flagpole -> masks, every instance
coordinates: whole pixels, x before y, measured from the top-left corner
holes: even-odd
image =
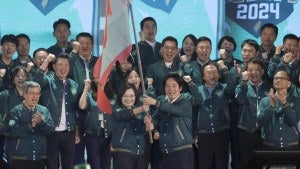
[[[133,15],[132,4],[130,1],[128,4],[129,6],[131,18],[133,30],[134,37],[137,54],[138,66],[138,67],[140,75],[142,92],[143,92],[143,95],[146,95],[145,85],[144,80],[143,71],[142,67],[140,54],[137,38],[136,34],[135,23]],[[149,137],[150,143],[153,143],[152,131],[150,129],[149,131]],[[147,112],[147,116],[149,116],[149,112]]]

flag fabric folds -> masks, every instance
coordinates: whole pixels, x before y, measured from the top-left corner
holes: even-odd
[[[131,51],[131,42],[129,25],[128,8],[128,0],[107,0],[106,13],[106,18],[104,34],[103,41],[103,51],[101,55],[95,65],[93,74],[95,78],[98,78],[99,80],[98,86],[97,101],[99,109],[104,112],[111,114],[112,110],[109,100],[106,96],[104,92],[104,87],[108,79],[110,73],[115,61],[119,60],[121,62],[125,61],[129,55]]]

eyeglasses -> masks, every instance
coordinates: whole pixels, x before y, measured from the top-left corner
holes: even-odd
[[[286,77],[274,77],[274,81],[280,80],[278,81],[285,80],[290,80]]]
[[[152,29],[156,29],[156,26],[154,25],[144,25],[144,29],[148,30]]]

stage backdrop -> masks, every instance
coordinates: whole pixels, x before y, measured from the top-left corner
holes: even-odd
[[[289,33],[293,33],[300,37],[300,30],[299,26],[300,16],[300,2],[297,0],[226,0],[225,10],[226,12],[226,21],[224,24],[225,28],[224,32],[225,34],[233,36],[237,42],[238,46],[234,56],[241,58],[241,54],[240,45],[242,41],[249,38],[257,40],[260,45],[261,42],[260,37],[260,27],[266,23],[271,22],[278,26],[279,30],[278,36],[275,45],[283,44],[282,43],[283,36]]]
[[[231,35],[238,41],[238,48],[234,56],[240,57],[240,42],[247,38],[251,38],[256,39],[260,44],[260,39],[258,39],[258,30],[263,23],[269,22],[273,22],[277,24],[279,28],[279,36],[275,44],[281,44],[283,36],[287,33],[294,33],[299,36],[300,28],[295,26],[297,20],[300,20],[300,6],[298,0],[223,0],[225,1],[214,0],[133,0],[133,11],[137,33],[140,29],[139,23],[144,17],[151,16],[155,18],[158,24],[157,41],[161,41],[165,37],[171,35],[177,38],[180,46],[184,36],[191,33],[197,37],[202,36],[207,36],[212,39],[213,50],[211,58],[214,59],[217,55],[216,47],[218,39],[224,34]],[[77,34],[82,31],[89,32],[94,36],[94,55],[99,56],[101,52],[101,44],[105,18],[105,0],[29,0],[25,1],[15,0],[0,0],[0,37],[6,34],[14,34],[25,33],[29,35],[31,39],[31,55],[36,48],[43,47],[47,48],[56,42],[55,38],[52,35],[53,30],[52,26],[53,22],[60,18],[68,19],[71,23],[71,34],[70,39],[74,39]],[[131,37],[133,42],[133,34]]]
[[[104,16],[105,10],[105,0],[29,0],[25,1],[15,0],[1,0],[0,11],[0,36],[11,33],[16,35],[20,33],[25,33],[31,37],[31,56],[35,49],[42,47],[46,48],[55,43],[55,39],[52,35],[53,30],[52,26],[53,22],[60,18],[64,18],[69,20],[71,24],[71,35],[70,39],[75,39],[76,34],[82,31],[93,33],[95,43],[94,54],[99,56],[101,49],[101,44],[105,18]],[[133,10],[136,30],[140,32],[139,22],[145,17],[150,16],[154,17],[157,21],[158,26],[157,41],[161,41],[165,37],[171,35],[177,38],[181,47],[182,38],[186,35],[192,33],[197,37],[205,35],[211,38],[214,46],[222,33],[222,24],[224,21],[224,3],[214,0],[162,0],[158,1],[146,0],[133,0]],[[131,36],[133,41],[133,36]]]

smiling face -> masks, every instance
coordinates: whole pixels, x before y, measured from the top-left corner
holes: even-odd
[[[127,80],[128,83],[133,84],[136,88],[137,90],[140,86],[141,79],[140,78],[140,77],[136,71],[134,70],[132,71],[131,72],[128,77]]]
[[[185,55],[190,56],[192,56],[193,52],[194,54],[195,49],[195,45],[190,37],[187,37],[183,42],[182,48]]]
[[[177,98],[180,94],[181,93],[182,87],[180,87],[177,81],[173,78],[168,78],[166,81],[165,88],[165,92],[170,101],[172,101]]]
[[[68,75],[70,66],[69,61],[68,59],[62,58],[56,58],[58,59],[56,63],[53,66],[53,68],[57,77],[61,80],[66,80]]]
[[[83,36],[78,38],[78,43],[79,41],[80,45],[78,53],[86,59],[88,59],[91,55],[92,50],[93,46],[92,41],[89,37],[85,37]]]
[[[215,86],[218,82],[219,77],[219,73],[217,67],[213,65],[208,65],[204,67],[203,72],[203,78],[205,82],[206,85],[210,87]]]
[[[132,88],[128,88],[130,89],[127,89],[121,99],[122,104],[127,108],[129,109],[134,105],[136,97],[135,99],[135,93],[133,89]]]
[[[12,59],[13,54],[15,53],[17,48],[15,44],[11,42],[4,42],[3,46],[2,47],[2,57],[5,57],[7,59]]]
[[[251,63],[247,65],[247,70],[249,74],[249,78],[251,82],[255,85],[259,84],[261,82],[264,71],[264,69],[258,64]]]
[[[23,94],[24,100],[24,104],[30,108],[31,108],[35,107],[39,100],[40,94],[40,88],[38,87],[29,87],[26,93],[25,91]]]
[[[23,88],[24,84],[28,78],[24,69],[19,69],[19,71],[15,76],[13,80],[14,83],[17,88]]]
[[[163,59],[165,63],[171,63],[173,62],[175,58],[178,53],[178,49],[175,42],[173,41],[166,41],[163,46],[160,50],[161,50],[161,53],[163,57]]]

